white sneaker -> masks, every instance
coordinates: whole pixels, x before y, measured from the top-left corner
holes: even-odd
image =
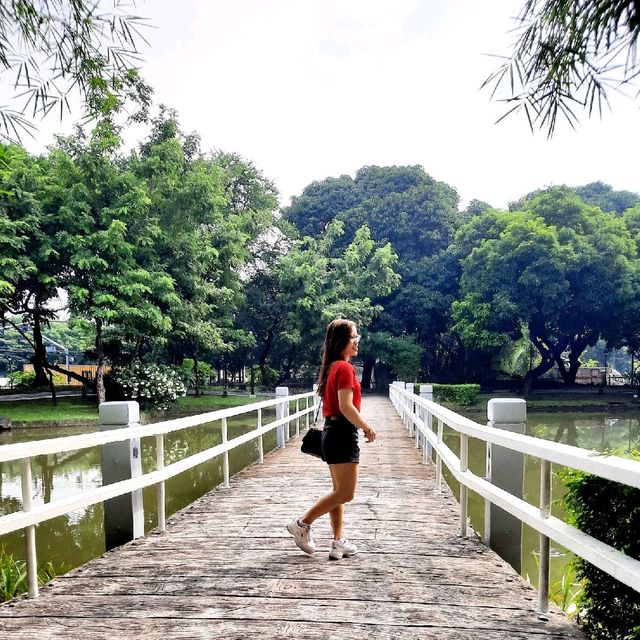
[[[357,548],[356,545],[351,543],[345,538],[341,538],[338,540],[333,540],[329,555],[329,559],[334,560],[338,560],[344,557],[354,556],[357,552]]]
[[[292,535],[297,546],[307,554],[313,554],[316,550],[316,546],[311,533],[311,529],[310,525],[302,524],[299,519],[295,519],[287,524],[287,529],[291,535]]]

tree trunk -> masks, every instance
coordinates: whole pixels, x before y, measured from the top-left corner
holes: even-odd
[[[41,325],[41,318],[39,313],[33,312],[32,316],[33,318],[34,355],[32,359],[35,375],[34,386],[40,387],[49,385],[50,381],[46,371],[48,365],[46,351],[42,334]]]
[[[265,342],[264,346],[259,358],[259,366],[261,373],[262,380],[262,384],[265,385],[267,380],[266,371],[266,362],[268,358],[270,351],[273,338],[273,331],[274,330],[270,329],[267,334],[267,338]]]
[[[97,357],[96,386],[98,404],[105,402],[104,371],[105,360],[102,333],[103,325],[102,320],[96,318],[96,338],[95,342]]]
[[[361,384],[362,389],[371,389],[371,380],[373,369],[375,362],[375,358],[366,358],[363,365],[363,370]]]
[[[195,385],[195,397],[198,397],[200,394],[200,386],[199,367],[197,358],[194,353],[193,358],[193,366]]]

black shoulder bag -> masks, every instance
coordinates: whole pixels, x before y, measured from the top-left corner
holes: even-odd
[[[303,437],[301,444],[301,451],[306,454],[322,459],[321,442],[322,430],[311,426]],[[314,425],[317,420],[321,405],[319,405],[314,419]]]

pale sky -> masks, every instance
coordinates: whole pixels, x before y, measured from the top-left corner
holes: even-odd
[[[200,132],[203,148],[238,152],[255,163],[277,185],[284,206],[311,181],[355,172],[363,165],[422,165],[431,176],[458,189],[463,205],[474,197],[500,207],[532,190],[554,184],[578,185],[601,179],[616,188],[640,192],[640,179],[634,159],[640,146],[640,102],[616,97],[613,112],[588,120],[585,114],[576,133],[563,124],[550,142],[543,131],[532,136],[524,117],[512,117],[495,126],[505,106],[489,101],[489,92],[478,88],[498,63],[485,54],[506,54],[514,36],[508,33],[524,0],[149,0],[138,3],[137,11],[156,27],[146,32],[151,47],[144,49],[143,75],[155,90],[155,101],[177,109],[183,130]],[[34,150],[49,144],[53,130],[69,130],[72,119],[68,116],[61,126],[55,117],[42,123],[37,143],[26,143]]]

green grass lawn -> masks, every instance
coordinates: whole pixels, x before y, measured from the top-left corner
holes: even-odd
[[[58,406],[53,406],[50,400],[44,400],[4,401],[0,402],[0,415],[8,418],[13,422],[27,422],[81,420],[98,420],[98,414],[97,406],[94,399],[84,399],[83,398],[58,398]],[[230,396],[225,398],[220,396],[203,396],[197,398],[190,396],[179,399],[170,409],[153,420],[169,419],[174,416],[200,413],[257,402],[258,399],[246,396]]]
[[[97,420],[98,414],[96,403],[94,399],[70,398],[59,398],[57,406],[53,406],[50,400],[46,399],[15,401],[0,401],[0,415],[8,417],[12,422],[27,421],[31,422],[61,420]]]
[[[206,395],[198,397],[190,396],[183,397],[178,399],[167,412],[167,418],[174,414],[195,413],[201,413],[258,402],[265,398],[259,398],[247,396],[230,396],[226,397]]]

